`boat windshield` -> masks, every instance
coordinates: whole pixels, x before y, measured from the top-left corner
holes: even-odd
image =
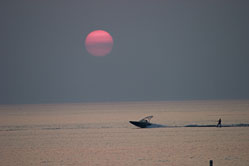
[[[150,122],[150,120],[154,117],[152,116],[148,116],[144,118],[139,121],[140,122]]]

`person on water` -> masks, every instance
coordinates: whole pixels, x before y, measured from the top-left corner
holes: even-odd
[[[222,127],[221,124],[221,117],[218,121],[218,123],[216,127]]]

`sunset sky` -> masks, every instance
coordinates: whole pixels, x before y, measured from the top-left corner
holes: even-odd
[[[36,103],[71,102],[114,101],[187,100],[198,99],[249,99],[249,0],[243,0],[121,0],[74,0],[70,1],[62,0],[0,0],[0,80],[0,104]],[[84,43],[87,35],[91,32],[100,29],[109,32],[114,41],[111,53],[105,56],[93,56],[88,53]]]

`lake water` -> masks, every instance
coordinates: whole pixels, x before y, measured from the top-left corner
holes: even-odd
[[[249,166],[249,127],[239,127],[241,124],[249,124],[249,100],[230,100],[228,101],[197,101],[153,102],[132,102],[110,103],[87,103],[28,105],[0,105],[0,164],[5,166],[22,165],[26,166],[33,165],[83,165],[87,166],[96,165],[138,165],[149,166],[154,165],[161,166],[209,166],[209,160],[213,160],[214,166]],[[134,126],[129,123],[130,120],[139,120],[144,117],[151,115],[155,116],[150,122],[154,124],[160,124],[161,128],[149,128],[141,129]],[[212,127],[182,127],[188,125],[198,126],[215,125],[220,117],[222,120],[222,124],[228,126],[220,128]],[[238,127],[231,127],[236,124]]]

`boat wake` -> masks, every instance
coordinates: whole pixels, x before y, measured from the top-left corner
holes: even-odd
[[[155,124],[152,124],[146,128],[173,128],[186,127],[190,128],[191,127],[217,127],[217,125],[204,124],[200,125],[196,124],[192,124],[181,126],[176,126],[178,125],[174,126],[167,125]],[[241,123],[237,124],[225,124],[221,126],[223,127],[249,127],[249,124]]]
[[[177,127],[177,125],[173,126],[167,125],[158,124],[150,123],[152,124],[146,127],[147,128],[181,128],[185,127],[189,128],[194,127],[217,127],[216,125],[204,124],[199,125],[197,124],[191,124],[182,126],[178,125]],[[225,124],[221,126],[223,127],[249,127],[249,124],[241,123],[237,124]]]
[[[190,127],[217,127],[217,125],[213,124],[192,124],[180,126],[174,126],[166,125],[151,123],[150,120],[154,117],[152,116],[148,116],[144,118],[139,121],[128,121],[132,124],[138,127],[143,128],[169,128]],[[223,124],[219,127],[249,127],[249,124],[244,123],[241,123],[237,124]]]
[[[158,124],[153,124],[153,122],[151,125],[146,128],[164,128],[168,126],[164,125]]]
[[[225,124],[221,126],[223,127],[249,127],[249,124],[239,123],[241,124]],[[203,124],[205,125],[189,124],[191,125],[186,125],[183,127],[218,127],[215,125],[207,125]]]

